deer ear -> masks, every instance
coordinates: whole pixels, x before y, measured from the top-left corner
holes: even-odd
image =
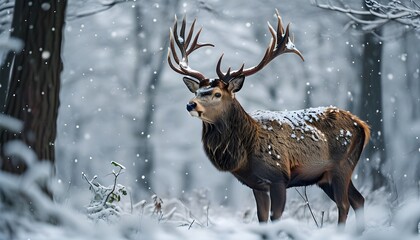
[[[228,87],[228,91],[233,92],[233,93],[237,92],[242,88],[245,78],[244,74],[229,81]]]
[[[196,92],[199,88],[199,82],[196,80],[188,77],[184,77],[183,80],[188,89],[193,93],[197,93]]]

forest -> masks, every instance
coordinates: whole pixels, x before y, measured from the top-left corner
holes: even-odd
[[[293,1],[185,0],[0,0],[0,239],[316,239],[420,239],[420,2],[416,0],[297,0]],[[185,17],[187,28],[195,21],[195,30],[202,29],[198,43],[209,43],[215,46],[200,48],[189,57],[188,64],[210,78],[217,78],[218,60],[223,53],[222,70],[254,67],[260,62],[272,37],[269,26],[277,27],[276,10],[280,13],[284,25],[290,24],[290,39],[305,59],[289,52],[274,59],[264,69],[245,79],[241,90],[235,96],[247,113],[262,110],[282,111],[334,106],[350,111],[369,125],[371,136],[350,179],[365,198],[365,230],[360,233],[354,211],[350,210],[345,228],[337,227],[337,205],[317,186],[287,188],[286,206],[281,219],[265,224],[258,223],[256,203],[251,189],[241,183],[231,173],[218,171],[209,160],[202,146],[202,120],[190,116],[184,107],[194,96],[184,84],[183,76],[169,67],[170,30]]]

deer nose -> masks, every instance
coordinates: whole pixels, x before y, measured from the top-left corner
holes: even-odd
[[[197,105],[195,102],[189,102],[186,106],[187,111],[189,111],[189,112],[193,110],[194,110]]]

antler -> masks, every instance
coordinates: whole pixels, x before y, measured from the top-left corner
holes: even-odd
[[[170,66],[175,72],[193,77],[200,81],[206,78],[203,74],[198,71],[191,69],[188,64],[188,56],[194,51],[202,47],[206,46],[210,46],[214,47],[213,44],[206,43],[204,44],[198,43],[198,38],[201,32],[202,28],[198,31],[192,42],[191,46],[189,46],[193,35],[196,18],[193,22],[190,28],[187,38],[185,40],[186,17],[184,16],[181,27],[180,32],[180,36],[178,36],[177,29],[177,18],[175,15],[175,21],[172,29],[170,27],[170,47],[168,48],[168,52],[167,59]],[[175,47],[175,42],[178,47],[181,53],[182,57],[180,60],[177,54]],[[171,59],[171,54],[174,60],[178,67],[174,66]]]
[[[277,32],[268,22],[268,27],[270,32],[272,36],[271,40],[265,52],[264,56],[258,65],[245,69],[244,68],[244,64],[242,64],[241,69],[231,72],[231,68],[229,66],[227,73],[225,74],[220,70],[221,62],[224,54],[219,58],[216,69],[219,79],[227,83],[232,79],[236,77],[241,75],[248,76],[253,74],[259,71],[263,68],[272,60],[278,56],[285,53],[296,53],[304,62],[304,59],[302,55],[295,47],[292,40],[289,37],[289,23],[287,26],[285,32],[284,30],[282,20],[279,13],[276,8],[277,24]]]

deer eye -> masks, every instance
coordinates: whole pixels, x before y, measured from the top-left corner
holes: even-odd
[[[217,94],[216,92],[214,96],[217,98],[220,98],[222,96],[221,93],[217,92]]]

